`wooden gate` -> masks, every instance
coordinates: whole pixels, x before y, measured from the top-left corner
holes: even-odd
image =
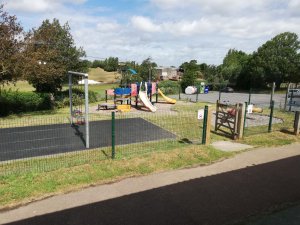
[[[243,111],[245,111],[240,109],[244,108],[242,104],[228,105],[230,104],[223,104],[218,101],[217,100],[216,108],[215,132],[219,131],[223,132],[225,135],[229,136],[234,140],[241,137],[242,125]]]

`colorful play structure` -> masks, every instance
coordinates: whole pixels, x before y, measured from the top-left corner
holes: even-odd
[[[105,91],[105,103],[99,104],[98,106],[98,110],[105,109],[116,109],[122,112],[129,112],[133,104],[136,108],[141,105],[145,106],[148,110],[152,112],[156,112],[157,108],[153,104],[158,102],[158,95],[161,95],[162,97],[167,103],[174,104],[176,103],[176,100],[168,97],[164,95],[162,91],[157,87],[157,83],[153,82],[152,83],[148,82],[143,82],[139,83],[130,84],[130,88],[121,88],[109,89]],[[156,101],[152,101],[153,96],[155,96]],[[109,102],[109,96],[111,96],[111,100]]]

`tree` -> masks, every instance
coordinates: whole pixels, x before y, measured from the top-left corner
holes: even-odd
[[[230,49],[223,60],[223,63],[221,68],[221,72],[223,76],[224,79],[231,83],[231,84],[236,83],[237,79],[243,68],[249,59],[249,55],[241,51],[239,51],[234,49]]]
[[[12,16],[8,14],[8,13],[4,11],[4,6],[0,4],[0,84],[4,84],[4,83],[17,80],[17,78],[21,76],[20,70],[20,66],[22,57],[21,52],[23,45],[23,29],[20,24],[17,20],[16,16]]]
[[[184,72],[184,74],[182,78],[181,85],[182,90],[186,90],[184,89],[188,86],[192,86],[196,84],[195,83],[197,78],[197,74],[199,71],[199,65],[197,64],[197,60],[191,60],[190,62],[186,62],[181,65],[180,68],[183,68]]]
[[[137,71],[139,75],[142,79],[144,81],[149,81],[156,80],[158,79],[156,71],[153,69],[158,66],[157,65],[154,61],[153,63],[151,57],[146,58],[148,59],[143,60],[143,62],[138,66]]]
[[[243,67],[237,78],[237,87],[243,89],[249,90],[250,88],[261,89],[265,88],[267,84],[265,78],[265,73],[264,68],[260,65],[262,64],[261,59],[258,55],[256,51],[253,54],[249,56],[249,58],[247,62]]]
[[[264,76],[265,81],[270,83],[275,82],[278,88],[282,82],[290,82],[297,79],[298,76],[300,76],[299,72],[300,54],[299,55],[300,47],[300,43],[297,34],[288,32],[286,32],[278,35],[268,41],[259,48],[255,59],[256,60],[256,64],[263,68],[265,77]]]
[[[67,80],[67,71],[72,70],[82,72],[88,72],[88,64],[79,59],[85,55],[84,49],[75,47],[68,23],[61,26],[58,20],[55,19],[51,22],[48,20],[43,21],[41,26],[37,30],[33,29],[26,38],[26,45],[25,54],[26,62],[23,68],[25,74],[25,78],[35,87],[37,92],[47,92],[54,93],[62,88],[63,83]]]

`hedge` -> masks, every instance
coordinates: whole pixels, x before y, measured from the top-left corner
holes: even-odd
[[[0,116],[6,116],[12,113],[17,113],[34,111],[43,110],[48,110],[53,108],[53,104],[52,103],[50,94],[45,93],[27,92],[23,92],[8,90],[0,90]]]

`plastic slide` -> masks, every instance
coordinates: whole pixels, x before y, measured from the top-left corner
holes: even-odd
[[[158,89],[158,93],[163,97],[165,101],[169,103],[174,104],[176,103],[176,100],[168,97],[163,94],[160,89]]]
[[[145,106],[146,107],[152,112],[156,112],[157,108],[152,104],[147,96],[146,92],[147,93],[148,92],[140,91],[139,92],[139,97],[142,102]]]

